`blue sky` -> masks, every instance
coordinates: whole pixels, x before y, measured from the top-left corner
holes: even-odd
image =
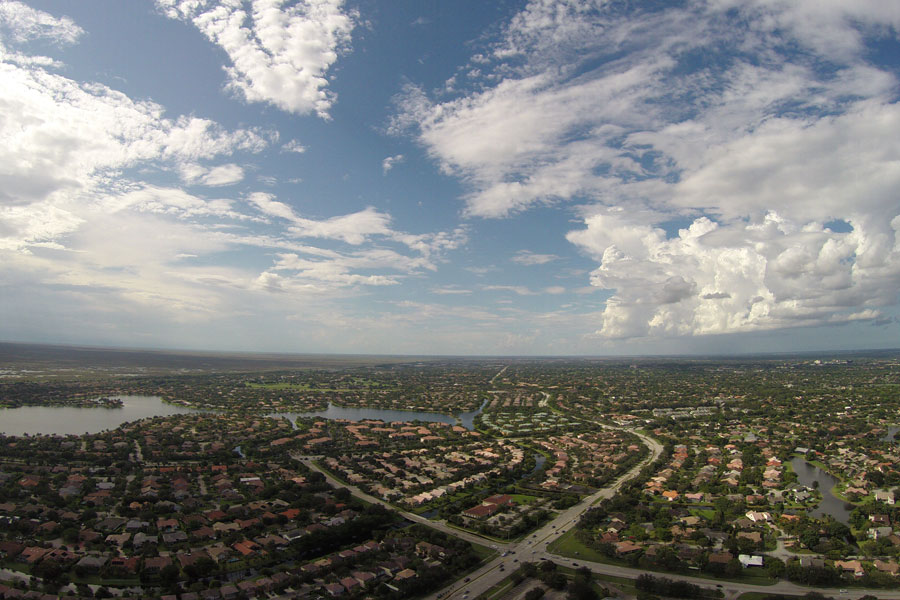
[[[174,0],[134,2],[0,2],[0,340],[210,350],[424,354],[611,354],[722,353],[897,347],[900,339],[900,105],[898,99],[900,5],[890,2],[795,0],[648,2],[577,2]]]

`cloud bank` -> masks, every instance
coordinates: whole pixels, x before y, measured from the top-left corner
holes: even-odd
[[[612,293],[596,325],[600,337],[689,336],[880,320],[883,308],[897,304],[900,285],[900,161],[898,85],[896,71],[872,61],[871,40],[888,37],[895,43],[900,26],[900,8],[890,2],[845,3],[702,0],[652,6],[623,7],[613,3],[535,0],[509,22],[500,41],[473,57],[468,86],[460,86],[458,78],[442,92],[430,93],[410,84],[400,98],[391,131],[410,133],[444,172],[461,178],[468,185],[464,213],[471,218],[512,218],[537,206],[567,204],[584,223],[565,237],[598,263],[589,283]],[[850,225],[835,231],[833,221]]]

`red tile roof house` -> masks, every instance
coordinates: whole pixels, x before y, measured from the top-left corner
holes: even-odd
[[[491,504],[486,505],[482,504],[463,511],[463,515],[473,518],[482,519],[492,515],[499,509],[499,506]]]
[[[876,569],[882,572],[889,573],[890,575],[897,576],[900,572],[900,565],[896,562],[892,560],[886,562],[879,559],[876,559],[873,564]]]
[[[478,519],[482,519],[492,515],[504,506],[513,504],[513,498],[509,495],[495,495],[485,499],[482,504],[471,508],[463,512],[464,515]]]
[[[849,561],[834,561],[834,566],[844,572],[852,572],[855,577],[861,577],[865,575],[865,572],[861,564],[858,560],[851,560]]]
[[[375,581],[376,577],[374,573],[370,572],[355,571],[350,574],[362,585],[367,586]]]
[[[139,557],[129,557],[131,558],[121,557],[113,557],[109,563],[109,569],[111,573],[130,575],[132,575],[137,573],[139,562]]]
[[[0,541],[0,558],[14,558],[20,554],[25,549],[24,545],[16,542],[8,541]]]
[[[265,551],[260,548],[256,543],[248,540],[244,540],[233,545],[232,547],[245,557],[250,556],[257,553],[261,554],[265,554]]]
[[[237,584],[237,586],[241,593],[242,593],[248,597],[251,597],[255,595],[257,591],[257,584],[253,581],[248,580],[246,581],[242,581]]]
[[[352,592],[362,587],[359,581],[352,577],[345,577],[340,580],[340,584],[349,592],[353,593]]]
[[[144,561],[143,571],[150,574],[159,573],[164,568],[172,564],[171,558],[164,556],[156,557],[146,558]]]
[[[345,589],[341,584],[337,583],[333,583],[327,584],[324,587],[327,593],[333,597],[341,596],[345,593]]]
[[[641,546],[634,543],[626,540],[627,541],[622,541],[615,544],[616,551],[617,555],[621,556],[625,555],[641,550],[642,548]]]
[[[51,550],[43,548],[31,546],[33,547],[27,547],[19,554],[18,559],[20,562],[24,562],[30,564],[36,564]]]
[[[162,519],[157,521],[157,529],[161,532],[172,532],[178,529],[179,525],[178,521],[174,519]]]

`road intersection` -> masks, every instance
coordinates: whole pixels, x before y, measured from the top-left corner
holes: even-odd
[[[637,436],[650,450],[650,455],[608,486],[600,489],[577,504],[559,513],[553,520],[523,539],[513,542],[494,541],[448,525],[444,521],[431,520],[407,511],[400,510],[386,502],[364,492],[355,486],[339,481],[316,464],[320,456],[294,455],[293,458],[302,462],[311,469],[322,473],[333,486],[348,488],[353,495],[367,502],[379,504],[398,512],[409,521],[426,525],[458,538],[481,545],[488,545],[497,552],[498,556],[464,578],[428,595],[425,600],[472,600],[497,585],[523,562],[537,562],[550,559],[561,565],[576,568],[583,566],[595,573],[635,579],[648,571],[620,566],[562,557],[551,553],[547,547],[550,543],[576,525],[581,515],[598,501],[614,496],[624,484],[637,476],[644,467],[657,459],[662,451],[662,444],[650,437],[636,430],[624,429]],[[849,598],[845,589],[837,593],[833,589],[803,587],[784,580],[768,586],[728,582],[718,583],[714,580],[669,573],[652,573],[659,577],[690,582],[704,587],[720,589],[727,600],[749,592],[777,594],[803,595],[812,591]],[[854,588],[852,592],[853,599],[868,594],[884,600],[900,600],[900,591],[872,590]]]

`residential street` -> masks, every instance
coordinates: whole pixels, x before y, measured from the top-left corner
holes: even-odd
[[[500,555],[467,577],[429,595],[426,600],[471,600],[499,583],[523,561],[553,560],[559,564],[572,567],[585,566],[599,574],[636,578],[647,571],[615,565],[563,558],[548,551],[548,544],[575,525],[582,514],[598,501],[613,496],[624,483],[637,476],[643,467],[656,459],[662,451],[662,446],[656,441],[640,433],[633,431],[652,451],[647,458],[609,486],[599,490],[576,505],[560,513],[556,518],[523,540],[511,543],[496,542],[449,526],[444,522],[431,520],[407,511],[398,511],[408,520],[427,525],[450,535],[475,543],[492,547]],[[857,598],[868,593],[887,600],[900,600],[900,591],[854,589],[846,594],[832,588],[810,588],[783,581],[771,586],[763,586],[733,582],[718,584],[708,579],[659,572],[660,577],[686,581],[707,587],[721,587],[726,599],[736,598],[747,592],[779,593],[801,595],[813,591],[836,597]],[[357,487],[340,482],[315,464],[316,456],[296,455],[292,457],[302,462],[310,468],[323,474],[332,485],[347,488],[356,496],[368,502],[380,504],[393,510],[399,510],[386,502],[363,492]]]

